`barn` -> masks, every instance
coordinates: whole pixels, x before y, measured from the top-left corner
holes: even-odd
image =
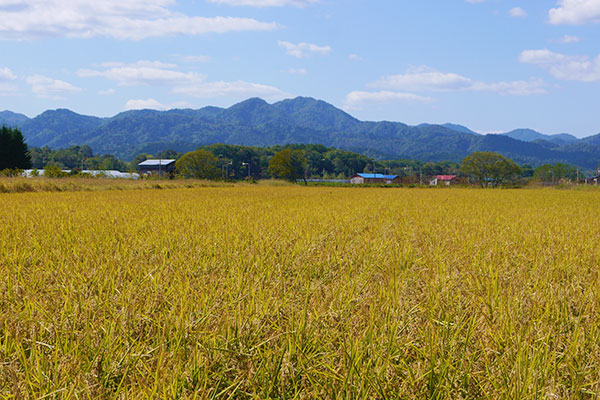
[[[357,173],[350,178],[350,182],[353,184],[392,184],[401,183],[401,178],[397,175],[388,175],[368,173]]]
[[[156,175],[163,177],[164,176],[172,176],[175,171],[175,159],[148,159],[138,164],[139,172],[141,176],[145,176]]]

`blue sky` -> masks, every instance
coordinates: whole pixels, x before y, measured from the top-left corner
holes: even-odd
[[[481,132],[496,132],[528,127],[547,133],[568,132],[580,137],[599,133],[600,45],[600,0],[177,0],[0,0],[0,103],[0,108],[35,116],[47,109],[66,108],[87,115],[110,116],[132,108],[198,108],[209,105],[228,106],[255,95],[271,102],[295,96],[308,96],[325,100],[363,120],[392,120],[410,124],[454,122]]]

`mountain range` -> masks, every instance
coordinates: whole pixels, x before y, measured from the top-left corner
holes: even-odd
[[[201,145],[220,143],[259,146],[267,146],[294,143],[315,143],[361,153],[380,159],[394,159],[407,158],[425,161],[458,161],[474,151],[496,151],[519,163],[537,166],[546,163],[563,162],[590,169],[596,168],[600,163],[600,134],[581,139],[568,134],[547,135],[528,129],[518,129],[507,133],[482,135],[462,125],[450,124],[425,124],[411,126],[398,122],[383,121],[379,122],[361,121],[326,102],[305,97],[299,97],[270,104],[259,98],[252,98],[227,108],[209,107],[198,109],[177,109],[166,111],[144,110],[127,111],[108,118],[81,115],[66,109],[49,110],[33,118],[9,111],[0,112],[0,123],[20,128],[29,146],[58,148],[86,144],[90,145],[95,153],[109,153],[127,161],[142,152],[153,153],[163,150],[189,151]]]

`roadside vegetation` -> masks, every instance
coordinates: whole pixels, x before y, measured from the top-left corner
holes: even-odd
[[[163,179],[141,180],[75,177],[69,178],[28,178],[20,177],[6,178],[0,177],[0,193],[48,192],[100,191],[113,190],[135,190],[158,189],[176,189],[200,187],[233,186],[233,184],[228,182],[209,181],[201,180],[169,180]]]

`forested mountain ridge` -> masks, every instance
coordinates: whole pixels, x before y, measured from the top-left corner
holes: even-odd
[[[127,111],[108,118],[81,115],[65,109],[46,111],[34,118],[6,111],[0,113],[0,124],[20,127],[30,146],[60,148],[76,145],[89,144],[96,153],[110,153],[128,161],[140,152],[152,153],[171,148],[178,151],[188,151],[202,145],[221,143],[257,146],[268,146],[295,143],[314,143],[357,152],[381,159],[411,158],[426,161],[459,161],[473,151],[496,151],[521,163],[535,165],[562,162],[595,169],[600,162],[600,136],[578,139],[568,134],[546,135],[530,130],[518,130],[498,135],[481,135],[463,126],[454,124],[410,126],[402,123],[385,121],[377,122],[361,121],[326,102],[305,97],[300,97],[270,104],[261,99],[252,98],[227,108],[207,107],[196,110],[188,109],[177,109],[166,111],[143,110]]]

